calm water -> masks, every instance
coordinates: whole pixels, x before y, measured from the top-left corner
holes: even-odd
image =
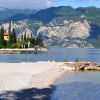
[[[28,55],[24,54],[19,55],[17,54],[18,55],[10,54],[6,54],[6,55],[4,54],[0,55],[0,62],[29,62],[44,61],[49,61],[47,60],[51,61],[55,60],[53,61],[65,61],[63,60],[75,61],[76,58],[78,58],[82,61],[87,61],[96,62],[100,62],[100,49],[77,49],[63,48],[55,47],[57,48],[53,48],[48,51],[48,52],[40,54],[35,55],[33,54],[26,54]]]
[[[71,72],[73,73],[69,73],[67,74],[62,78],[55,84],[56,88],[52,95],[51,100],[100,100],[100,72]]]
[[[57,82],[56,81],[55,88],[55,89],[51,98],[51,100],[100,100],[100,72],[71,72],[69,73],[68,73],[62,78]],[[57,60],[55,61],[60,61],[66,59],[72,61],[73,61],[77,58],[78,58],[82,61],[87,61],[96,62],[100,63],[100,49],[74,49],[58,48],[54,48],[52,53],[52,57],[55,59]]]
[[[55,90],[51,98],[51,100],[100,100],[100,72],[70,72],[72,73],[68,73],[55,84]],[[5,54],[0,55],[0,62],[28,62],[45,61],[65,61],[63,60],[75,61],[76,58],[79,58],[81,62],[82,61],[87,61],[96,62],[100,63],[100,49],[76,49],[64,48],[60,48],[56,47],[49,50],[48,52],[40,54],[35,54],[37,55],[32,54],[28,54],[14,55],[15,54],[11,55],[12,54],[4,55]]]

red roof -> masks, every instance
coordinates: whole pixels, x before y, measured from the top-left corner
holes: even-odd
[[[4,33],[4,36],[9,36],[9,33]]]

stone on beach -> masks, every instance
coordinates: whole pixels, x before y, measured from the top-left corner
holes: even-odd
[[[75,70],[95,70],[100,71],[100,64],[89,62],[75,62],[74,67],[75,65]]]

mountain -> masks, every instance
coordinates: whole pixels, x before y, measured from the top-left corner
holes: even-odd
[[[45,43],[52,45],[57,45],[69,47],[100,47],[100,12],[100,8],[92,7],[88,7],[82,8],[84,7],[77,8],[75,9],[69,6],[62,6],[58,7],[53,7],[41,10],[37,12],[37,11],[32,10],[29,12],[25,10],[21,11],[17,10],[14,12],[17,12],[13,14],[13,9],[12,12],[9,16],[9,13],[8,16],[2,17],[0,22],[7,22],[11,20],[15,21],[14,23],[18,25],[20,25],[16,23],[20,23],[23,24],[25,30],[25,26],[27,29],[27,24],[29,29],[34,30],[36,30],[32,33],[36,35],[41,35],[41,36],[45,41]],[[38,26],[38,28],[36,28],[37,26],[37,23],[41,23],[42,24]],[[9,8],[8,10],[2,11],[0,11],[1,12],[10,11]],[[22,23],[26,23],[26,25],[25,25]],[[2,14],[1,14],[2,16],[4,15]],[[16,29],[17,31],[19,30],[17,29]],[[35,23],[34,25],[32,24]],[[24,13],[26,12],[28,13]],[[21,28],[20,29],[21,31]]]
[[[66,16],[66,17],[74,19],[72,17],[79,15],[80,15],[81,12],[76,10],[73,8],[69,6],[65,7],[67,6],[61,6],[59,7],[52,7],[45,9],[41,10],[36,13],[31,14],[27,16],[27,19],[33,19],[43,21],[41,22],[47,23],[51,21],[53,19],[57,17],[62,17]],[[8,17],[8,19],[12,20],[16,19],[17,20],[18,15],[21,21],[23,19],[20,18],[20,14],[18,14],[11,17]],[[25,17],[23,13],[23,18],[26,19],[26,15]]]
[[[69,6],[62,6],[58,7],[52,7],[45,9],[39,11],[34,13],[29,14],[29,12],[27,18],[30,19],[40,20],[45,23],[47,23],[54,19],[54,18],[59,17],[66,17],[69,21],[70,19],[73,20],[81,20],[86,19],[90,21],[95,24],[99,24],[100,26],[100,8],[93,7],[89,7],[81,8],[83,7],[75,9]],[[15,17],[18,17],[18,14],[20,19],[21,21],[20,14],[22,15],[23,14],[23,18],[27,19],[26,18],[26,16],[24,16],[25,13],[17,13],[16,15],[9,17],[8,18],[12,20],[17,18]]]
[[[69,20],[60,18],[57,18],[51,21],[47,25],[43,26],[38,29],[37,34],[47,38],[48,43],[51,43],[51,45],[57,45],[65,47],[82,47],[80,48],[89,47],[93,47],[92,44],[91,44],[85,40],[89,37],[90,37],[90,33],[91,29],[89,28],[91,28],[87,20],[84,20],[84,22],[78,21]]]
[[[31,14],[33,14],[37,12],[37,10],[29,9],[11,9],[0,7],[0,23],[2,23],[7,22],[12,20],[9,19],[16,18],[14,20],[18,19],[16,20],[22,20],[23,17],[25,20],[26,17],[24,16],[27,16]],[[17,17],[14,17],[15,16]]]

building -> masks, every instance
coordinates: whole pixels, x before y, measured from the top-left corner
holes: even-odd
[[[9,40],[9,26],[10,28],[11,33],[13,30],[13,22],[10,23],[8,23],[3,25],[4,29],[4,41],[8,42]]]
[[[9,33],[6,33],[5,31],[4,36],[4,41],[7,41],[8,43],[9,39]]]

